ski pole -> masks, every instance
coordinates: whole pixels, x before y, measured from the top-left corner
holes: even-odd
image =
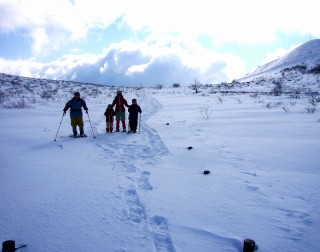
[[[109,132],[112,133],[113,129],[113,121],[112,112],[111,110],[109,117]]]
[[[130,114],[128,117],[128,133],[131,132],[130,121]]]
[[[63,114],[59,125],[58,130],[55,137],[54,141],[56,141],[56,139],[58,135],[62,122],[64,115],[65,115],[63,111]]]
[[[140,131],[141,121],[141,113],[138,114],[140,114],[139,121],[139,133],[140,135]]]
[[[95,136],[91,122],[90,117],[88,111],[86,111],[86,112],[88,116],[89,122],[91,126],[93,136],[95,139]]]

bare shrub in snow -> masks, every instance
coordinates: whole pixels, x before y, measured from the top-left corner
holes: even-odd
[[[267,108],[272,108],[272,103],[270,102],[269,101],[266,105]]]
[[[258,93],[252,93],[254,94],[250,94],[250,97],[254,98],[258,98],[259,94],[258,96]]]
[[[275,83],[275,85],[271,91],[271,93],[275,96],[280,96],[282,93],[283,86],[281,81],[275,81],[274,85]]]
[[[213,86],[211,89],[210,87],[209,93],[211,94],[215,94],[216,92],[215,88]]]
[[[201,83],[197,81],[197,80],[196,78],[194,84],[191,84],[190,87],[191,88],[194,90],[195,90],[196,93],[199,93],[201,91],[199,90],[201,86]]]
[[[309,107],[305,108],[306,109],[308,113],[315,113],[316,111],[316,107],[314,106],[310,106],[312,105],[308,106]]]
[[[285,112],[289,112],[289,108],[284,106],[282,108]]]
[[[162,84],[157,84],[156,87],[157,89],[161,89],[165,86]]]
[[[300,93],[301,93],[299,89],[293,89],[291,92],[291,93],[289,97],[293,99],[300,99],[301,98]]]
[[[200,108],[200,112],[203,118],[203,119],[208,120],[210,119],[210,115],[212,111],[210,107],[209,106],[205,106]]]
[[[309,100],[309,104],[310,102],[313,106],[317,106],[317,102],[318,104],[320,101],[320,97],[317,92],[315,92],[311,94],[311,98]]]
[[[309,103],[313,106],[317,106],[317,99],[313,98],[312,98],[310,100],[309,98]]]
[[[283,102],[275,102],[274,105],[274,107],[278,107],[283,105]]]
[[[25,99],[19,99],[21,100],[10,101],[6,101],[3,106],[6,108],[10,108],[11,109],[13,108],[18,109],[22,109],[31,108],[33,107],[24,100]]]
[[[239,105],[240,104],[243,102],[239,99],[241,98],[233,98],[237,101],[238,101]]]
[[[2,104],[4,102],[5,98],[5,93],[0,90],[0,104]]]
[[[268,102],[266,105],[267,108],[272,108],[281,106],[284,104],[281,102]]]
[[[41,98],[45,100],[49,100],[52,99],[52,100],[54,99],[54,95],[56,95],[50,90],[46,91],[43,91],[40,95]]]

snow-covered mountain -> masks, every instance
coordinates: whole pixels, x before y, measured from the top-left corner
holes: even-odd
[[[284,56],[259,67],[252,73],[240,79],[241,82],[255,80],[253,79],[276,77],[283,77],[289,72],[298,72],[304,74],[320,74],[320,39],[315,39],[307,42],[294,49],[288,53]]]

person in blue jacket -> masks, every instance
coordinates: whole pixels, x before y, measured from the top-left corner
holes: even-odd
[[[80,132],[80,136],[85,136],[84,131],[84,127],[83,118],[82,107],[88,114],[88,109],[86,103],[83,99],[80,98],[80,94],[79,92],[75,92],[73,98],[67,102],[63,110],[63,115],[65,115],[67,110],[70,108],[70,114],[71,124],[74,136],[77,136],[78,132],[77,131],[77,125],[79,128]]]

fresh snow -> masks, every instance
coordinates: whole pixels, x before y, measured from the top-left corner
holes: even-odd
[[[21,251],[37,252],[86,251],[140,252],[173,252],[242,251],[244,239],[252,239],[257,243],[256,250],[263,252],[271,251],[310,252],[320,251],[319,235],[320,231],[320,144],[319,140],[320,130],[319,101],[320,75],[294,68],[281,71],[290,66],[319,66],[320,40],[313,40],[301,46],[280,59],[264,66],[251,75],[235,82],[199,86],[201,93],[196,93],[187,87],[162,89],[111,87],[62,81],[42,80],[0,74],[0,200],[0,241],[15,240],[17,245],[28,244]],[[111,102],[118,88],[122,90],[126,99],[136,98],[143,111],[139,130],[137,134],[115,133],[106,133],[104,111]],[[68,116],[62,117],[62,109],[75,90],[79,91],[88,104],[90,119],[84,113],[86,138],[70,138],[71,128]],[[272,91],[275,87],[280,88],[281,95],[276,97]],[[54,140],[61,120],[61,125],[58,138]],[[204,175],[203,170],[209,170],[210,174]]]
[[[0,235],[1,241],[12,239],[18,244],[28,244],[21,251],[43,252],[78,251],[114,251],[118,252],[181,251],[185,252],[230,251],[242,251],[243,240],[247,238],[255,240],[259,251],[320,251],[319,237],[320,227],[320,202],[319,139],[320,131],[319,112],[307,113],[309,96],[303,94],[300,99],[289,99],[286,95],[274,96],[241,94],[235,95],[212,94],[208,88],[197,94],[187,88],[169,88],[160,90],[149,89],[133,90],[124,90],[124,96],[129,102],[136,97],[143,111],[141,119],[140,134],[105,133],[105,119],[103,114],[108,103],[112,102],[115,91],[110,89],[111,95],[104,93],[97,98],[86,97],[90,118],[96,138],[93,138],[88,116],[84,113],[86,138],[70,138],[71,129],[68,116],[62,117],[62,110],[70,92],[56,101],[36,102],[32,108],[18,109],[0,108],[0,134],[1,138],[0,167]],[[56,142],[54,140],[61,118],[62,123]],[[210,175],[204,175],[203,170],[211,170]]]

